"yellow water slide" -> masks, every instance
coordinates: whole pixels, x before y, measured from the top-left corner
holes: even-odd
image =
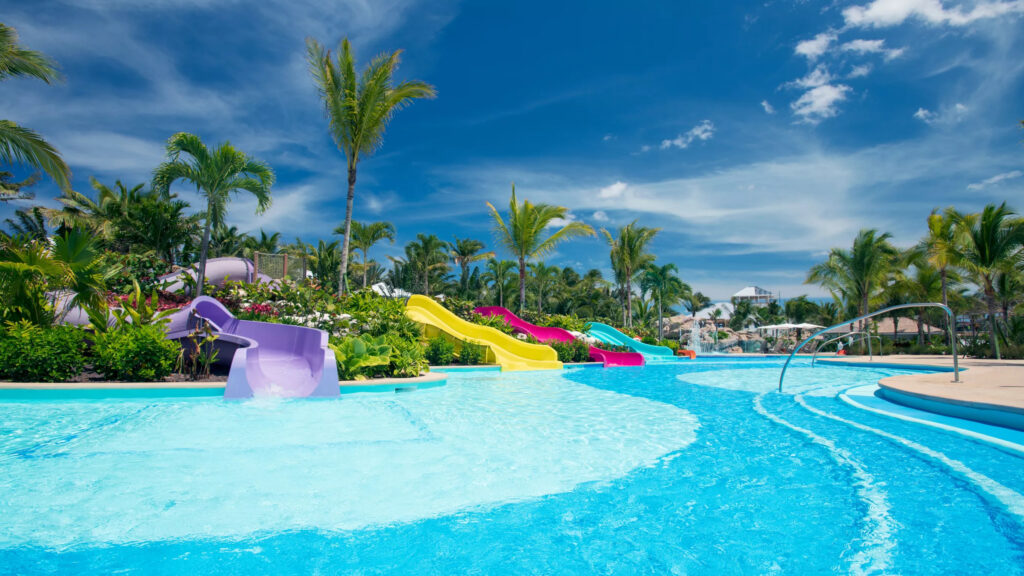
[[[428,337],[442,334],[455,340],[472,342],[487,347],[486,361],[499,364],[504,371],[527,370],[562,369],[562,363],[557,360],[557,353],[549,346],[524,342],[491,327],[472,323],[460,318],[429,297],[421,295],[412,295],[406,305],[406,315],[415,322],[422,324]]]

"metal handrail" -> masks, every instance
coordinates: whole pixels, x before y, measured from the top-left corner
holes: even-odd
[[[959,373],[957,349],[952,330],[955,325],[955,315],[949,307],[940,303],[911,303],[891,306],[834,325],[816,332],[796,346],[787,359],[782,369],[779,380],[778,392],[782,391],[783,380],[789,365],[796,353],[815,338],[832,330],[882,314],[896,310],[903,309],[925,307],[935,307],[943,309],[950,318],[946,328],[950,333],[951,346],[954,368],[954,382],[959,382]]]
[[[849,338],[855,335],[862,335],[858,338],[854,339],[849,342],[851,344],[868,339],[870,345],[870,339],[877,339],[879,344],[880,356],[882,355],[882,342],[880,336],[867,333],[863,331],[854,331],[846,334],[837,336],[819,344],[815,349],[812,355],[812,367],[815,365],[816,357],[823,347],[831,343],[844,338]],[[869,360],[873,360],[873,354],[869,345]]]

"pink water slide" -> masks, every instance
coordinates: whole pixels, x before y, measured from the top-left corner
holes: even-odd
[[[483,316],[501,316],[517,332],[529,335],[544,343],[555,341],[564,342],[572,341],[576,338],[569,331],[556,327],[541,327],[523,320],[506,308],[498,306],[476,307],[474,312]],[[634,352],[616,352],[603,350],[590,345],[589,353],[592,360],[602,362],[605,367],[636,366],[644,366],[644,359],[642,354]]]

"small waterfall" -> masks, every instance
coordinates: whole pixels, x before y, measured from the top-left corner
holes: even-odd
[[[689,349],[699,354],[697,355],[710,353],[710,350],[706,349],[701,340],[701,331],[699,323],[695,318],[691,325],[690,339],[688,345]]]

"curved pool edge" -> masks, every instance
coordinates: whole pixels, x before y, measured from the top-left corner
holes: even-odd
[[[38,383],[0,382],[0,401],[43,400],[83,400],[159,398],[204,398],[223,397],[226,382],[144,382]],[[420,376],[411,378],[385,378],[370,380],[338,381],[340,394],[368,392],[403,392],[437,387],[447,384],[448,375],[443,372],[429,372]]]
[[[848,389],[836,395],[841,401],[855,408],[880,415],[943,430],[1011,450],[1024,455],[1024,432],[1011,428],[923,409],[906,404],[896,402],[879,394],[880,388],[876,385],[868,385]]]

